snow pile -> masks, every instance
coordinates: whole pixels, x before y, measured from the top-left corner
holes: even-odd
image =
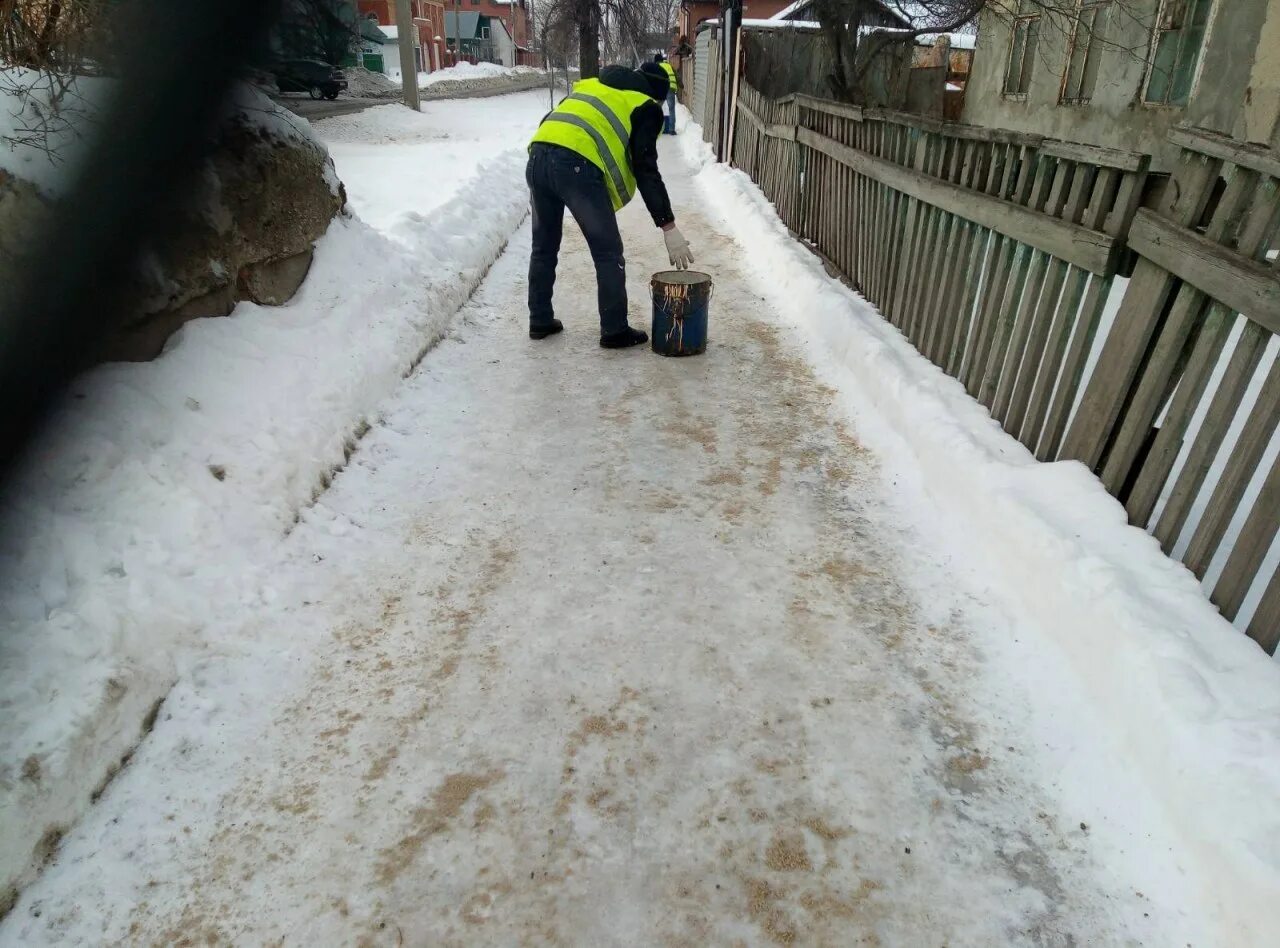
[[[57,197],[64,193],[74,179],[75,164],[83,158],[101,127],[100,115],[117,89],[116,79],[78,76],[62,94],[55,94],[49,80],[34,71],[21,68],[0,68],[0,169],[33,184],[48,197]],[[315,138],[307,121],[274,104],[262,88],[247,82],[236,85],[222,112],[222,122],[233,121],[263,131],[267,136],[296,144],[312,146]],[[41,128],[47,129],[47,135],[35,134]]]
[[[1021,669],[1032,691],[1060,688],[1064,670],[1107,725],[1093,736],[1132,763],[1169,825],[1169,840],[1151,840],[1186,853],[1193,884],[1234,944],[1265,944],[1276,931],[1280,878],[1280,667],[1216,613],[1192,573],[1166,557],[1146,532],[1129,526],[1123,509],[1082,465],[1074,462],[1042,464],[994,423],[985,408],[921,355],[863,299],[826,275],[820,262],[790,237],[767,200],[743,173],[712,162],[710,150],[682,111],[681,151],[698,173],[696,179],[758,274],[757,288],[795,324],[819,369],[837,386],[862,438],[882,457],[899,492],[926,494],[930,511],[946,511],[917,528],[951,546],[957,563],[970,563],[976,595],[997,602],[1014,617],[1023,642],[993,645],[1010,653],[998,657]],[[1087,793],[1088,780],[1073,774],[1074,793]]]
[[[395,99],[400,97],[402,93],[401,84],[392,81],[384,74],[371,71],[362,67],[344,68],[344,74],[348,82],[348,94],[354,97],[365,98],[380,98]]]
[[[222,122],[235,122],[260,131],[267,137],[307,147],[316,147],[316,136],[310,123],[304,118],[275,103],[259,88],[245,82],[233,87],[230,97],[224,106]]]
[[[465,62],[428,73],[418,73],[418,85],[424,100],[522,91],[539,87],[547,82],[547,73],[541,69],[527,66],[507,67],[489,63],[472,64]],[[388,69],[389,76],[399,89],[403,75],[397,68]]]
[[[420,73],[418,79],[420,87],[445,82],[455,82],[486,78],[524,77],[541,74],[542,70],[533,67],[523,66],[510,67],[488,62],[473,64],[464,62],[429,73]]]
[[[475,177],[477,162],[502,153],[521,151],[549,106],[547,93],[543,90],[463,100],[425,101],[420,115],[400,106],[375,107],[356,114],[328,119],[319,127],[348,186],[350,206],[360,217],[388,235],[400,236],[407,194],[412,196],[415,211],[426,214],[461,188],[506,187],[510,183]],[[351,187],[353,178],[360,186]]]
[[[13,67],[0,69],[0,170],[32,184],[48,197],[56,197],[62,193],[72,179],[69,172],[84,155],[98,128],[96,116],[115,88],[114,80],[83,77],[77,80],[63,93],[56,93],[50,81],[35,71]]]
[[[443,202],[429,214],[405,213],[400,223],[410,231],[395,241],[358,219],[340,218],[318,244],[312,272],[295,300],[277,309],[241,304],[230,317],[189,322],[154,363],[106,365],[83,376],[14,485],[3,513],[0,585],[0,909],[6,889],[30,879],[64,827],[81,813],[94,790],[135,744],[150,709],[200,650],[234,648],[225,633],[273,598],[271,580],[257,569],[344,458],[371,411],[442,332],[527,212],[520,151],[508,149],[485,163],[475,152],[468,167],[486,186],[432,195]],[[291,133],[306,134],[306,124],[291,118]]]

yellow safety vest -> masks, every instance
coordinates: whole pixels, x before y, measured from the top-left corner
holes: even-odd
[[[659,64],[668,76],[669,86],[672,91],[678,90],[678,82],[676,72],[674,68],[669,62],[664,60]]]
[[[655,101],[644,93],[610,87],[596,79],[585,79],[574,84],[573,91],[542,121],[530,144],[541,142],[559,145],[580,154],[603,171],[615,212],[627,204],[635,194],[636,182],[629,158],[629,145],[632,112],[638,106]]]

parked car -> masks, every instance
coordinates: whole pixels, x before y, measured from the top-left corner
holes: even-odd
[[[336,99],[340,92],[348,89],[348,83],[342,71],[324,62],[305,60],[292,60],[278,63],[272,71],[282,92],[308,92],[313,99]]]

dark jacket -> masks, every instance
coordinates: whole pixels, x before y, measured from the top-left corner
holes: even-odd
[[[655,99],[634,108],[631,116],[630,159],[638,190],[656,226],[662,227],[674,220],[669,198],[658,168],[657,142],[665,121],[661,104]],[[611,65],[603,68],[597,78],[607,86],[650,94],[650,88],[644,76],[637,71],[623,66]]]

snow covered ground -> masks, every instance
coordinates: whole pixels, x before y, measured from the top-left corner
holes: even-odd
[[[1280,670],[1210,610],[1187,573],[1163,558],[1078,465],[1037,465],[949,380],[793,243],[745,177],[713,165],[690,128],[661,155],[681,224],[716,283],[709,352],[689,361],[597,349],[592,265],[570,226],[556,298],[568,332],[535,345],[524,335],[525,224],[444,339],[402,384],[397,375],[442,324],[409,301],[434,301],[443,265],[414,269],[453,204],[430,216],[376,214],[395,242],[353,222],[371,252],[337,273],[368,282],[310,287],[308,299],[354,300],[398,370],[359,390],[370,430],[324,494],[300,471],[305,499],[256,511],[204,502],[265,463],[264,439],[293,459],[325,454],[284,440],[278,413],[336,369],[307,348],[271,363],[279,338],[226,346],[263,360],[259,373],[209,382],[213,362],[173,366],[201,407],[169,436],[249,455],[207,451],[164,482],[171,446],[159,421],[113,452],[157,482],[128,528],[149,537],[180,507],[196,544],[151,563],[156,541],[119,564],[143,592],[166,576],[217,648],[189,649],[152,733],[0,927],[0,946],[175,941],[401,944],[1273,944],[1280,935]],[[622,213],[635,322],[642,322],[648,273],[666,266],[659,237],[639,205]],[[198,347],[186,340],[129,389],[135,412],[167,393],[166,360]],[[333,134],[414,137],[394,113],[371,110]],[[519,180],[519,156],[498,153],[484,180]],[[510,103],[507,145],[523,145],[528,104]],[[353,172],[337,160],[359,208],[377,168]],[[360,365],[368,342],[354,327],[339,338]],[[389,143],[383,175],[413,163]],[[131,418],[115,412],[101,422],[102,439]],[[224,480],[202,475],[229,456]]]
[[[442,83],[472,80],[482,78],[531,76],[543,74],[541,69],[527,66],[508,67],[492,63],[480,63],[474,64],[464,62],[429,73],[419,73],[419,86],[432,85]]]
[[[182,329],[155,363],[102,366],[79,380],[66,409],[44,439],[3,517],[0,668],[0,902],[7,883],[29,877],[42,856],[88,805],[89,797],[136,742],[150,708],[207,653],[239,653],[246,618],[278,595],[267,565],[302,509],[324,488],[380,402],[394,391],[411,365],[440,335],[527,211],[518,138],[541,115],[541,102],[513,96],[489,119],[507,128],[506,137],[472,135],[465,163],[455,163],[475,105],[440,103],[420,117],[394,106],[344,120],[343,132],[387,139],[389,131],[430,140],[444,124],[454,129],[439,157],[443,167],[459,169],[435,182],[411,181],[399,190],[399,213],[381,207],[373,224],[359,218],[360,209],[375,205],[379,181],[404,169],[403,152],[386,144],[383,161],[338,162],[358,216],[338,220],[319,244],[312,272],[298,297],[285,307],[266,309],[243,303],[230,318],[194,321]],[[414,152],[415,161],[431,163],[430,148]]]
[[[419,88],[445,83],[473,82],[477,80],[509,79],[544,74],[540,68],[526,66],[510,67],[488,62],[474,64],[466,62],[462,62],[455,65],[432,71],[418,73],[417,80]],[[397,84],[401,83],[403,74],[396,63],[392,63],[387,71],[388,78]]]
[[[842,404],[861,436],[881,455],[897,487],[911,487],[922,503],[909,505],[903,514],[950,554],[975,593],[1000,602],[1017,632],[987,641],[992,663],[1009,662],[1037,697],[1024,708],[1039,729],[1070,728],[1048,757],[1058,757],[1056,786],[1066,799],[1116,800],[1110,781],[1121,768],[1146,787],[1149,798],[1131,802],[1170,821],[1128,857],[1151,859],[1156,851],[1181,854],[1178,873],[1188,879],[1201,905],[1224,926],[1208,937],[1209,944],[1273,944],[1280,935],[1280,727],[1280,668],[1216,613],[1192,573],[1164,556],[1147,533],[1129,526],[1121,507],[1079,463],[1040,464],[952,380],[921,356],[862,299],[825,275],[819,264],[792,240],[766,200],[745,175],[711,162],[710,150],[692,125],[679,143],[718,222],[741,243],[756,286],[799,334],[821,375],[842,392]],[[1046,698],[1065,692],[1083,702],[1072,714],[1046,713]]]
[[[550,108],[546,90],[467,100],[465,104],[449,100],[422,102],[423,119],[398,104],[377,107],[358,114],[328,119],[319,127],[343,177],[358,181],[360,186],[348,190],[354,213],[384,233],[399,239],[417,239],[400,225],[410,196],[414,214],[425,214],[459,194],[476,193],[479,201],[483,192],[510,188],[510,173],[477,174],[477,166],[496,155],[513,150],[511,117],[519,114],[526,128]],[[517,176],[523,182],[522,170]]]

